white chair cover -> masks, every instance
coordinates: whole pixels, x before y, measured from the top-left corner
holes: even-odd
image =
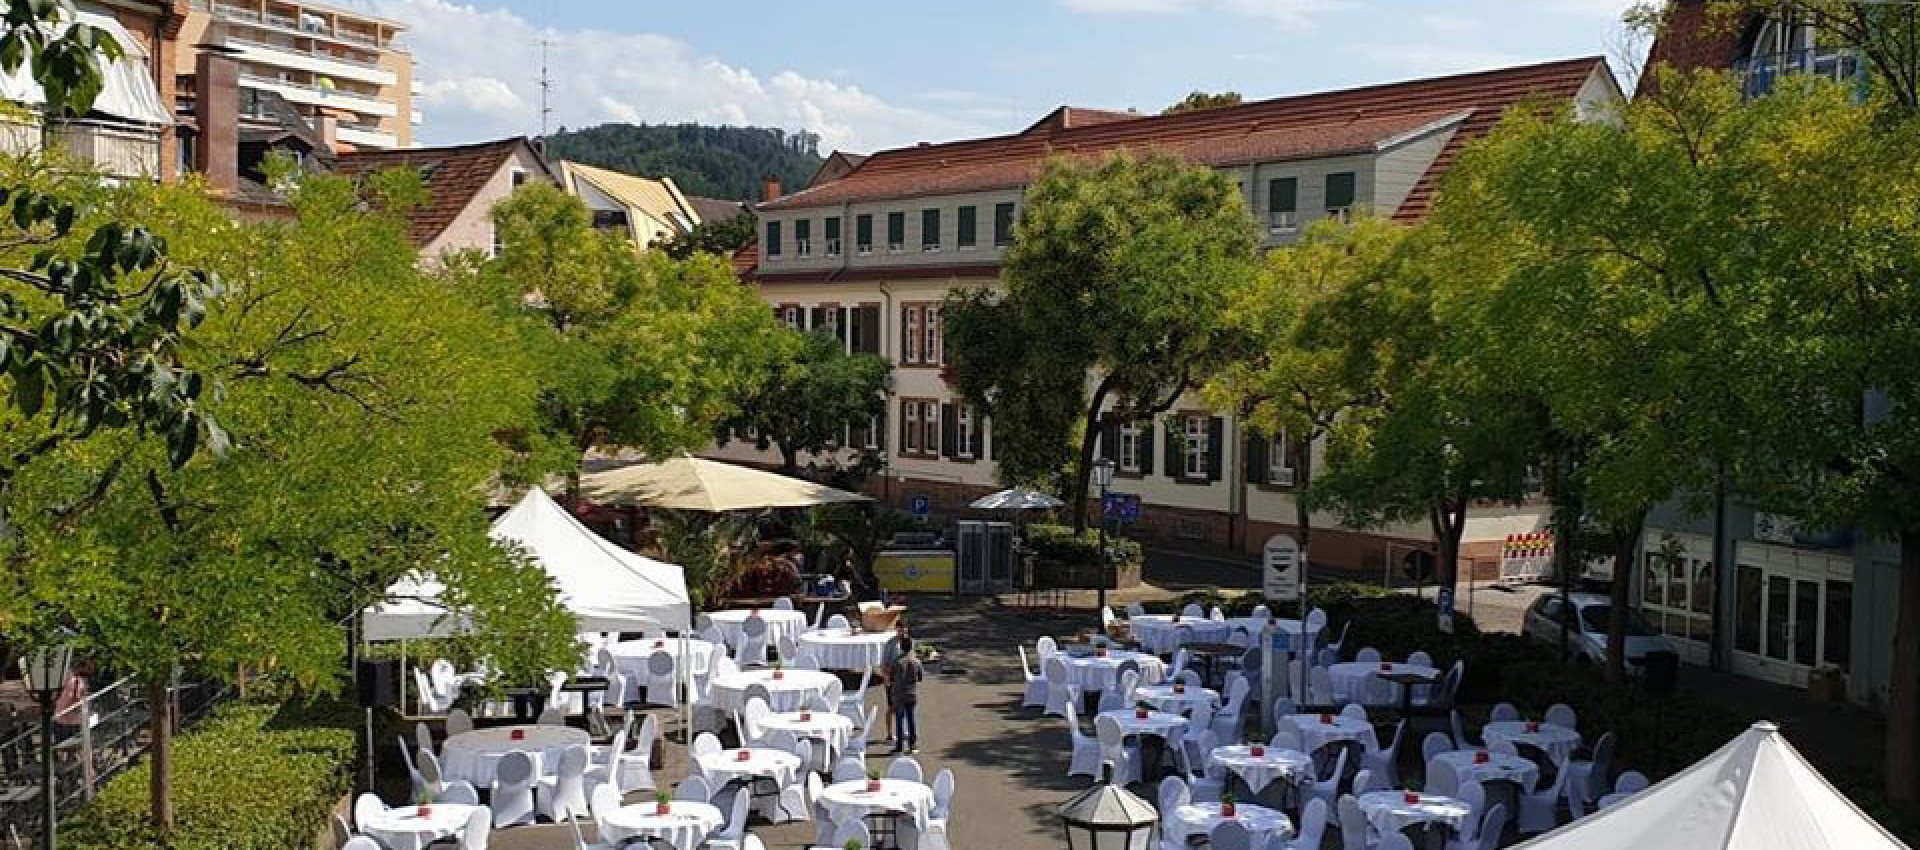
[[[537,808],[542,815],[555,822],[577,816],[589,814],[585,783],[585,775],[589,760],[589,749],[585,746],[573,746],[562,752],[553,776],[540,778],[537,785]]]
[[[535,815],[534,789],[535,785],[534,767],[531,757],[525,752],[513,751],[505,754],[498,761],[489,797],[489,805],[492,810],[493,825],[497,828],[532,822]]]

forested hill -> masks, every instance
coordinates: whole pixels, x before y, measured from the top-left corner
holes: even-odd
[[[778,174],[787,192],[803,187],[822,162],[817,135],[806,131],[791,133],[775,128],[694,125],[607,124],[578,130],[562,129],[548,139],[548,156],[645,176],[671,176],[685,194],[731,200],[760,200],[762,175]]]

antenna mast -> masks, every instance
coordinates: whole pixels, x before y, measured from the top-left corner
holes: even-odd
[[[549,97],[552,86],[548,66],[548,49],[553,43],[548,39],[542,38],[539,43],[541,50],[541,63],[539,83],[540,93],[540,137],[544,139],[548,136],[548,127],[550,115],[552,111],[549,102]]]

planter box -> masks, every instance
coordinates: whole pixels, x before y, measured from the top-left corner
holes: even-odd
[[[1034,585],[1040,588],[1098,588],[1101,580],[1101,569],[1095,564],[1072,564],[1042,559],[1034,561]],[[1141,581],[1141,564],[1133,562],[1116,565],[1113,569],[1114,589],[1137,587]]]

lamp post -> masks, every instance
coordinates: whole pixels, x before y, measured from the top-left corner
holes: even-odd
[[[1103,762],[1101,782],[1060,806],[1057,813],[1062,822],[1069,850],[1148,850],[1152,845],[1152,834],[1160,816],[1153,806],[1124,788],[1113,784],[1114,763]]]
[[[63,643],[54,643],[37,649],[22,659],[22,669],[28,690],[39,700],[41,711],[41,734],[43,818],[40,843],[43,850],[52,850],[55,846],[55,830],[57,815],[54,763],[54,710],[57,697],[65,683],[71,659],[71,647]]]
[[[1115,465],[1111,460],[1103,458],[1094,463],[1092,470],[1093,479],[1099,490],[1100,498],[1099,525],[1097,537],[1100,562],[1100,572],[1098,594],[1098,604],[1101,609],[1107,608],[1107,593],[1112,567],[1112,560],[1107,550],[1107,516],[1106,505]]]

